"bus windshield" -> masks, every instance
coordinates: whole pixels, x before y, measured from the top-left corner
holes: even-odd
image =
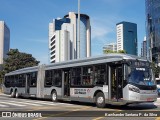
[[[152,70],[148,68],[143,68],[145,67],[141,68],[134,68],[130,69],[129,80],[129,82],[141,85],[145,85],[150,86],[155,85],[155,81],[153,75]]]

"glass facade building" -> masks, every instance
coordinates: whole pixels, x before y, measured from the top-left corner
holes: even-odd
[[[143,57],[147,59],[147,45],[146,38],[145,36],[143,42],[142,40],[141,49],[141,57]]]
[[[68,18],[64,18],[62,19],[55,19],[55,30],[61,30],[61,27],[63,23],[70,23],[70,19]]]
[[[87,27],[87,20],[90,18],[87,16],[81,15],[80,20],[80,58],[83,58],[87,56],[86,50],[87,46],[86,40],[87,36],[87,31],[86,33]],[[78,15],[76,15],[76,16],[77,30],[78,28]],[[78,32],[77,34],[77,39],[78,37]],[[78,49],[78,46],[77,47]]]
[[[145,0],[146,12],[146,31],[147,43],[147,47],[149,51],[147,55],[150,60],[156,62],[156,63],[160,63],[160,0]]]
[[[125,50],[127,54],[137,55],[137,24],[128,22],[121,22],[116,25],[117,27],[117,51],[121,50]]]

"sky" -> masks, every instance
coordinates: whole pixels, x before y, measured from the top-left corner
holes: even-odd
[[[0,21],[4,21],[10,29],[10,48],[13,49],[17,48],[21,52],[32,54],[41,64],[49,64],[49,57],[48,36],[48,27],[49,23],[53,21],[53,19],[60,18],[64,18],[62,17],[70,12],[78,12],[78,0],[0,0]],[[138,44],[138,55],[140,52],[141,44],[144,38],[145,34],[145,0],[81,0],[80,12],[89,16],[90,16],[91,26],[91,52],[92,56],[103,55],[103,46],[106,44],[116,42],[116,24],[123,21],[131,22],[137,24]]]

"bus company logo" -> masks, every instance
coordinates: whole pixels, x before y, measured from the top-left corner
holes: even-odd
[[[12,117],[11,114],[12,116],[11,112],[2,112],[2,117]]]

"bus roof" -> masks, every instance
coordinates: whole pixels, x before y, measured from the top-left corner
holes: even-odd
[[[113,54],[109,54],[101,55],[102,56],[91,57],[80,59],[71,60],[63,62],[54,63],[47,65],[42,65],[45,66],[45,70],[53,69],[62,68],[74,67],[79,66],[85,65],[96,64],[100,63],[111,62],[123,60],[127,59],[138,60],[147,61],[146,59],[133,55],[127,54],[123,54],[111,53]],[[21,69],[14,71],[11,72],[6,74],[6,76],[11,75],[23,73],[30,72],[38,71],[39,66],[34,66],[36,67],[30,67]],[[40,66],[42,66],[41,64]]]
[[[26,73],[38,71],[38,66],[33,66],[35,67],[29,67],[17,70],[10,72],[6,74],[5,75],[5,76],[19,74],[24,73],[28,72]]]

